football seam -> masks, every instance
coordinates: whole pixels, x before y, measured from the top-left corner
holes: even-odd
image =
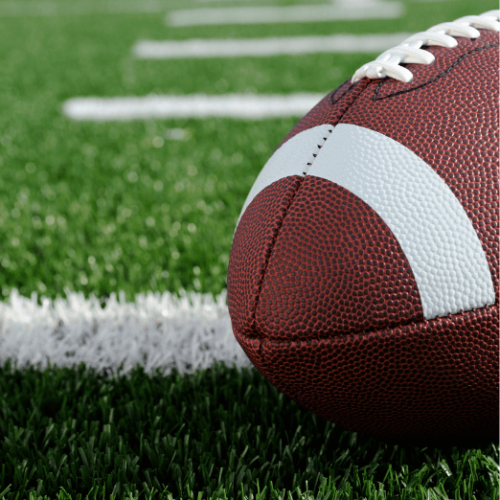
[[[313,154],[313,160],[305,166],[308,166],[303,173],[304,177],[296,182],[297,186],[291,196],[284,210],[283,216],[278,223],[268,249],[268,255],[265,260],[260,279],[257,286],[257,290],[250,314],[252,329],[256,330],[256,315],[264,282],[269,264],[273,255],[276,242],[289,210],[289,209],[299,190],[318,153]],[[364,88],[343,111],[337,118],[336,123],[338,124],[356,101],[363,93]],[[331,135],[336,124],[331,123],[323,125],[329,125],[333,128],[329,130],[330,136],[326,137],[321,145],[317,145],[317,149],[321,149]],[[358,86],[360,83],[356,83],[349,88],[334,104],[331,100],[333,106],[339,101],[343,99],[353,88]],[[261,338],[257,334],[254,338]]]
[[[297,186],[291,196],[286,206],[282,217],[277,226],[269,246],[268,255],[263,267],[260,280],[257,286],[257,291],[251,312],[252,326],[256,330],[256,315],[264,282],[269,264],[273,255],[276,242],[289,210],[289,209],[299,190],[318,153],[313,154],[313,160],[306,165],[307,168],[303,172],[303,177],[299,180],[297,180]],[[353,102],[349,104],[337,118],[336,123],[339,123],[354,103],[363,93],[363,90],[359,95],[354,98]],[[333,128],[329,131],[330,135],[324,139],[324,142],[320,145],[316,146],[318,151],[323,146],[331,135],[335,127],[334,123],[326,124],[323,125],[329,125]],[[353,88],[357,86],[357,84],[351,86],[343,96],[339,98],[339,102]],[[262,338],[256,335],[254,338]]]
[[[447,68],[443,72],[439,74],[435,77],[410,89],[398,91],[383,97],[378,97],[378,94],[383,85],[389,80],[387,79],[382,80],[377,86],[372,97],[373,101],[381,100],[408,93],[421,88],[436,81],[444,76],[454,69],[456,66],[468,56],[474,53],[478,52],[482,50],[497,47],[500,45],[498,42],[496,43],[476,48],[462,55]]]
[[[389,324],[381,328],[372,329],[368,331],[359,330],[346,333],[342,335],[333,335],[303,339],[294,339],[282,338],[272,339],[265,337],[252,337],[244,333],[238,334],[250,340],[257,340],[262,343],[264,342],[281,344],[302,343],[308,344],[314,342],[335,339],[335,341],[357,341],[361,341],[365,337],[371,335],[383,336],[391,334],[391,330],[398,328],[406,328],[418,325],[429,323],[440,320],[451,320],[454,316],[458,323],[462,323],[466,316],[477,314],[489,314],[496,313],[498,308],[498,299],[494,304],[488,305],[483,307],[435,318],[429,320],[425,319],[418,321],[410,321],[402,323]],[[493,311],[486,311],[490,309]]]
[[[252,318],[255,327],[256,318],[256,314],[258,307],[262,290],[263,283],[266,276],[269,263],[272,257],[276,241],[279,235],[280,230],[288,213],[289,208],[297,194],[303,182],[319,151],[331,135],[335,125],[331,125],[331,130],[328,130],[330,136],[323,138],[323,144],[316,144],[316,153],[312,153],[313,158],[311,162],[307,163],[301,179],[296,181],[296,188],[294,185],[294,190],[291,195],[289,200],[284,209],[283,215],[280,221],[278,222],[269,246],[268,255],[263,267],[260,280],[258,285],[252,312]]]
[[[330,136],[324,138],[324,143],[316,145],[316,154],[313,153],[313,160],[306,164],[306,169],[302,172],[303,177],[297,180],[292,187],[293,190],[287,203],[284,208],[282,217],[277,223],[272,239],[268,247],[268,254],[265,260],[260,279],[257,288],[251,314],[253,330],[256,331],[256,315],[264,282],[271,259],[273,256],[278,236],[288,214],[290,208],[299,190],[319,151],[331,135],[335,126],[333,123],[327,124],[324,125],[330,125],[333,130],[329,130]],[[452,70],[463,60],[469,55],[482,50],[499,46],[499,43],[496,43],[476,48],[462,55],[444,71],[432,79],[418,86],[383,97],[377,98],[379,90],[386,80],[383,81],[378,85],[374,95],[373,100],[382,99],[410,92],[435,81],[444,76]],[[330,102],[335,105],[350,93],[358,84],[352,84],[335,102],[334,99],[339,89],[333,92]],[[337,118],[336,123],[339,123],[356,101],[364,92],[361,92],[343,111]],[[259,335],[252,335],[244,334],[244,336],[250,339],[258,339],[262,341],[269,340],[267,337],[263,337]],[[400,324],[396,325],[388,325],[384,328],[374,331],[382,331],[388,327],[393,328],[399,326],[404,328],[405,324]],[[367,333],[360,330],[356,332],[350,332],[345,335],[363,335]],[[493,304],[480,309],[494,306]],[[259,348],[261,357],[262,353]]]
[[[332,105],[336,104],[349,94],[355,87],[359,85],[359,82],[353,83],[350,84],[348,89],[341,95],[337,98],[336,97],[340,90],[346,82],[343,82],[345,83],[340,86],[332,93],[331,100]]]

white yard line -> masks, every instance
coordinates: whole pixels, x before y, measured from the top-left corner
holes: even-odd
[[[392,34],[381,34],[359,35],[342,34],[329,36],[314,36],[280,37],[253,39],[194,39],[182,41],[164,41],[142,40],[137,42],[132,49],[133,54],[140,59],[167,59],[232,57],[253,56],[258,57],[284,55],[292,55],[316,53],[351,53],[368,52],[379,53],[400,43],[411,34],[407,33],[394,33]]]
[[[344,20],[383,19],[394,19],[402,16],[405,10],[403,4],[395,2],[369,2],[361,6],[356,3],[352,6],[344,2],[339,5],[310,5],[279,7],[266,6],[262,7],[244,7],[206,8],[171,11],[167,16],[166,21],[168,25],[177,27],[182,26],[209,25],[244,24],[292,23],[303,22],[318,22]]]
[[[310,110],[326,94],[308,93],[298,93],[286,95],[238,94],[210,95],[194,94],[181,96],[171,95],[155,95],[140,97],[115,97],[109,98],[87,97],[72,98],[63,104],[63,113],[68,117],[75,120],[98,121],[124,121],[148,119],[195,118],[207,118],[212,117],[246,119],[259,119],[296,116],[300,117]]]
[[[38,306],[36,296],[27,299],[14,291],[7,302],[0,302],[0,367],[9,359],[16,361],[19,369],[32,364],[41,370],[47,367],[47,356],[52,364],[69,367],[84,362],[87,366],[100,371],[112,368],[114,372],[124,360],[123,374],[128,374],[138,362],[150,375],[158,366],[164,374],[176,368],[182,373],[208,368],[216,361],[224,361],[227,365],[252,366],[233,335],[224,292],[214,300],[211,295],[183,293],[179,299],[169,293],[138,295],[133,303],[127,303],[121,293],[118,298],[113,294],[107,301],[107,306],[103,310],[99,300],[94,297],[87,299],[82,294],[68,293],[68,299],[51,300],[42,298],[42,304]]]
[[[0,18],[5,17],[46,17],[69,16],[80,16],[96,14],[159,13],[164,13],[172,9],[188,7],[190,2],[183,0],[72,0],[0,0]],[[263,0],[194,0],[195,4],[201,2],[206,4],[212,2],[235,2],[236,4],[258,2]],[[382,0],[332,0],[336,5],[357,2],[362,2],[363,8],[367,3],[371,5]],[[310,0],[314,5],[318,0]]]

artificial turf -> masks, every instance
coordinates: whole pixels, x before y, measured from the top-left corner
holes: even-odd
[[[14,371],[9,364],[0,370],[0,432],[3,437],[0,448],[0,499],[28,498],[27,491],[37,499],[90,498],[254,499],[391,500],[492,500],[499,497],[497,446],[491,443],[480,448],[431,446],[412,446],[385,442],[349,432],[306,411],[271,385],[255,370],[228,368],[219,364],[190,376],[181,376],[175,371],[168,375],[147,376],[140,366],[127,377],[106,373],[91,373],[83,368]]]
[[[236,221],[247,194],[259,171],[297,119],[243,121],[223,119],[85,123],[71,122],[60,113],[65,99],[81,96],[254,92],[260,93],[329,92],[375,54],[324,54],[288,57],[163,61],[134,60],[130,49],[138,39],[172,39],[283,36],[342,33],[417,32],[439,22],[499,7],[489,0],[439,2],[406,2],[407,12],[402,19],[321,23],[181,28],[167,28],[160,14],[105,14],[0,17],[0,275],[0,289],[5,300],[15,287],[26,297],[35,292],[49,297],[64,296],[64,288],[102,297],[123,289],[131,301],[138,292],[191,290],[216,294],[225,288],[229,254]],[[91,490],[101,498],[132,492],[148,499],[154,489],[172,498],[242,498],[417,499],[498,499],[498,442],[479,447],[446,448],[387,444],[343,430],[314,416],[283,396],[257,373],[219,368],[191,375],[150,378],[138,371],[130,381],[111,381],[79,369],[11,371],[8,365],[0,369],[0,498],[7,498],[84,498]]]
[[[289,57],[154,61],[134,60],[131,48],[138,39],[169,39],[284,36],[341,33],[413,32],[425,29],[432,23],[470,13],[468,1],[452,1],[435,3],[407,3],[407,15],[400,19],[321,23],[179,28],[166,28],[163,14],[123,14],[41,17],[0,17],[0,38],[3,49],[0,55],[0,165],[3,173],[0,179],[0,289],[6,298],[15,287],[25,296],[35,292],[51,297],[64,294],[64,288],[104,297],[112,291],[125,290],[129,299],[141,291],[176,291],[181,288],[216,294],[224,288],[232,237],[239,212],[256,175],[297,119],[246,121],[222,119],[87,123],[73,123],[61,114],[62,103],[70,97],[197,93],[220,94],[227,92],[288,93],[300,91],[329,93],[374,54],[313,54]],[[169,129],[185,129],[184,141],[169,140]],[[494,7],[494,2],[482,0],[473,5],[477,13]]]

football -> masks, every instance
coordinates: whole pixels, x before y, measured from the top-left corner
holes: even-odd
[[[360,68],[352,78],[330,93],[296,124],[263,167],[244,204],[233,239],[227,280],[229,312],[235,337],[254,365],[271,383],[302,406],[344,428],[380,438],[442,441],[498,439],[499,418],[498,355],[499,328],[498,167],[499,158],[498,93],[500,11],[490,11],[478,16],[468,16],[419,32]]]

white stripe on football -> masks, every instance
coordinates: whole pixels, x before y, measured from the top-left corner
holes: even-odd
[[[318,153],[323,145],[334,129],[333,125],[321,125],[306,130],[296,135],[281,146],[275,152],[264,166],[249,193],[241,211],[238,222],[248,206],[258,193],[273,183],[283,178],[295,175],[304,176],[315,158],[313,155]]]
[[[314,175],[338,184],[363,200],[381,217],[394,234],[409,261],[418,286],[425,319],[430,319],[495,304],[495,297],[491,274],[484,251],[467,213],[444,180],[421,158],[400,143],[378,132],[354,125],[340,124],[334,128],[330,125],[321,125],[297,134],[276,151],[261,171],[244,205],[242,213],[260,191],[279,179],[294,175]]]

